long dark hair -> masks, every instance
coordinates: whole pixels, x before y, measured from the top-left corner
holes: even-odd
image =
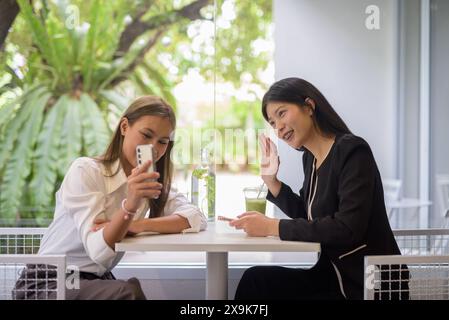
[[[312,117],[313,122],[315,126],[322,134],[328,136],[352,133],[324,96],[315,86],[303,79],[291,77],[283,79],[274,83],[265,94],[262,101],[262,112],[266,121],[268,121],[267,108],[268,103],[273,102],[283,102],[292,103],[298,105],[299,107],[310,106],[306,99],[309,98],[315,102],[315,108]]]
[[[143,116],[147,115],[168,118],[174,131],[176,124],[175,114],[172,107],[160,97],[152,96],[143,96],[138,98],[128,107],[123,116],[116,129],[112,139],[104,154],[95,159],[103,163],[111,177],[116,175],[120,169],[121,164],[118,166],[116,171],[112,174],[112,165],[118,159],[122,159],[122,153],[123,137],[120,128],[120,122],[126,117],[130,126]],[[170,156],[174,145],[174,141],[171,137],[165,154],[156,162],[156,169],[160,176],[159,180],[164,186],[158,199],[149,199],[150,213],[150,217],[157,217],[161,216],[165,205],[167,201],[171,186],[173,171],[173,164]]]

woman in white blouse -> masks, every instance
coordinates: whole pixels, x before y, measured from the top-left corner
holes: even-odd
[[[134,278],[127,281],[116,280],[110,271],[124,255],[114,251],[115,243],[120,242],[126,235],[149,231],[164,233],[197,232],[206,228],[207,220],[198,208],[189,203],[185,197],[171,189],[173,167],[170,157],[173,146],[173,135],[176,124],[175,115],[172,108],[163,99],[153,96],[144,96],[134,101],[125,112],[105,153],[97,158],[78,158],[73,162],[56,194],[56,206],[53,220],[42,240],[39,255],[65,254],[69,272],[80,272],[80,289],[66,289],[67,299],[146,299],[138,280]],[[156,172],[146,173],[150,162],[137,169],[136,146],[141,144],[153,144],[155,152],[155,164]],[[31,286],[23,281],[24,273],[16,286],[16,292],[24,286]],[[33,272],[33,266],[29,267],[25,272]]]

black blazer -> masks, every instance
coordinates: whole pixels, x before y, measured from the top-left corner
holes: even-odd
[[[317,190],[312,206],[312,220],[308,220],[307,213],[307,203],[314,156],[306,149],[303,154],[304,182],[298,196],[287,185],[283,183],[279,194],[275,199],[270,192],[266,198],[275,204],[288,216],[293,219],[281,219],[279,226],[280,239],[285,240],[319,242],[322,248],[319,260],[325,259],[329,261],[319,261],[316,265],[329,265],[331,261],[340,283],[340,289],[347,299],[363,299],[364,255],[379,255],[400,254],[389,223],[385,207],[383,189],[380,175],[371,150],[366,141],[359,137],[350,134],[338,135],[328,155],[317,171]]]

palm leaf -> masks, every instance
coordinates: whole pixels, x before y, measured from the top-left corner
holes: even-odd
[[[41,208],[51,203],[57,177],[58,145],[62,127],[62,121],[66,111],[69,99],[65,94],[56,103],[48,114],[44,122],[42,131],[40,132],[35,156],[35,163],[33,167],[33,177],[30,184],[31,191],[35,205]]]
[[[142,76],[137,73],[139,72],[134,72],[131,78],[133,81],[137,86],[141,93],[146,95],[150,94],[152,95],[156,95],[158,94],[155,89],[151,85],[146,83],[142,78]]]
[[[48,35],[47,31],[45,27],[41,22],[35,15],[29,1],[27,0],[17,0],[24,18],[29,27],[34,40],[39,49],[42,53],[43,57],[48,63],[49,65],[53,65],[59,72],[61,70],[61,66],[56,58],[55,54],[55,50],[52,39]]]
[[[70,50],[70,55],[67,56],[69,63],[67,64],[73,67],[77,64],[78,52],[79,52],[80,44],[78,41],[78,35],[76,31],[76,27],[75,23],[78,21],[72,21],[74,12],[68,10],[70,5],[70,1],[66,0],[58,0],[56,2],[57,12],[60,18],[64,22],[66,26],[63,31],[66,36],[68,41],[70,45],[66,47],[66,50]],[[73,23],[73,26],[68,26],[68,22]]]
[[[66,29],[58,19],[57,19],[52,12],[49,16],[46,21],[46,28],[49,38],[52,43],[54,58],[53,62],[58,70],[62,77],[61,80],[64,84],[67,89],[69,89],[70,85],[69,81],[72,76],[71,74],[72,70],[72,65],[70,60],[72,55],[70,51],[72,50],[69,39],[66,33]]]
[[[5,105],[0,107],[0,132],[1,132],[4,125],[15,115],[15,111],[22,101],[23,99],[23,94],[12,101]]]
[[[130,101],[131,100],[126,97],[121,95],[115,91],[111,90],[100,90],[100,95],[110,103],[114,105],[123,112],[128,106],[130,102]]]
[[[150,80],[156,84],[159,89],[161,97],[165,99],[173,108],[176,108],[176,100],[174,96],[171,91],[173,87],[173,84],[161,73],[155,68],[151,66],[146,62],[142,63],[142,67],[146,72],[147,76]]]
[[[83,61],[82,71],[84,82],[84,87],[86,91],[90,91],[91,87],[93,67],[96,59],[95,50],[96,43],[98,35],[98,27],[100,15],[100,11],[102,7],[102,5],[99,0],[95,0],[92,5],[90,12],[90,16],[89,23],[90,25],[87,36],[87,40],[85,52],[84,52],[82,61]]]
[[[18,87],[16,86],[22,87],[23,85],[23,80],[20,78],[18,76],[14,70],[8,65],[5,66],[5,71],[9,73],[10,74],[12,78],[10,84],[15,87]]]
[[[78,99],[68,98],[66,104],[66,113],[64,117],[60,143],[58,147],[58,167],[60,175],[64,175],[68,169],[72,161],[76,159],[80,155],[82,146],[81,135],[81,123],[80,114],[81,104]]]
[[[103,154],[106,148],[110,138],[110,133],[106,121],[97,104],[86,94],[82,94],[80,100],[82,116],[82,120],[83,138],[85,142],[85,147],[86,151],[89,156],[97,156]]]
[[[139,43],[132,46],[131,48],[124,56],[113,61],[112,65],[104,80],[103,80],[99,86],[99,90],[103,90],[108,87],[109,84],[116,78],[120,76],[127,76],[127,70],[129,66],[133,63],[140,53],[141,50],[144,45]]]
[[[15,217],[16,213],[18,209],[27,177],[29,177],[32,158],[32,151],[38,135],[42,122],[44,109],[51,94],[45,92],[39,95],[35,99],[27,101],[26,105],[29,106],[32,111],[26,119],[27,121],[22,123],[20,134],[10,161],[6,164],[5,173],[1,184],[0,203],[0,215],[3,217]]]
[[[116,124],[117,124],[124,113],[130,102],[128,98],[121,95],[111,90],[102,90],[100,93],[101,97],[105,99],[109,103],[107,111],[108,113],[107,118],[107,122],[111,131],[115,129]]]
[[[22,94],[11,101],[2,106],[0,106],[0,133],[2,128],[10,119],[12,117],[15,115],[16,109],[20,109],[20,105],[23,101],[27,100],[27,97],[36,90],[41,88],[43,87],[40,83],[39,85],[35,85],[25,90]]]
[[[24,124],[26,122],[30,120],[30,116],[33,111],[35,107],[35,100],[46,93],[46,89],[42,87],[25,93],[22,99],[23,102],[14,116],[6,125],[5,130],[5,135],[4,140],[0,146],[0,172],[6,164],[8,160],[11,156],[11,152],[16,142],[19,137],[20,131]]]

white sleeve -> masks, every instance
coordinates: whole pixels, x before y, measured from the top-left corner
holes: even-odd
[[[92,260],[106,271],[111,265],[116,256],[116,252],[108,246],[104,239],[103,234],[104,228],[95,232],[91,231],[95,218],[103,214],[105,210],[105,192],[104,188],[101,184],[102,179],[101,172],[94,169],[81,158],[76,160],[72,165],[67,173],[61,186],[61,203],[73,220],[87,254]]]
[[[207,220],[203,213],[199,209],[198,207],[190,203],[185,196],[180,193],[178,193],[174,190],[171,190],[168,197],[167,202],[164,209],[164,215],[167,216],[173,214],[177,214],[187,219],[191,227],[182,231],[183,233],[192,232],[198,232],[207,228]]]

